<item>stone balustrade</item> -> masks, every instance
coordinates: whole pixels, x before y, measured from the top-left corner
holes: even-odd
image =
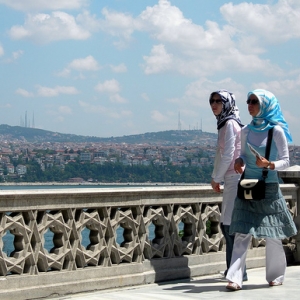
[[[213,274],[225,269],[225,241],[221,232],[219,223],[222,200],[221,195],[214,193],[209,186],[175,186],[157,187],[121,188],[94,188],[0,191],[0,299],[34,299],[81,292],[164,281]],[[295,177],[296,170],[287,171],[282,175],[287,183],[280,185],[292,215],[296,218],[299,193],[297,181],[300,177]],[[247,259],[247,268],[265,266],[264,250],[264,240],[253,240]],[[300,240],[298,236],[283,241],[289,262],[300,261]],[[6,234],[13,236],[12,251],[8,256],[3,250]],[[47,250],[45,239],[51,232],[52,248]],[[83,244],[83,234],[87,235],[88,243]]]

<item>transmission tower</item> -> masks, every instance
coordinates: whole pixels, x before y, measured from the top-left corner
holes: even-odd
[[[181,131],[181,124],[180,117],[180,113],[179,111],[178,118],[178,131]]]

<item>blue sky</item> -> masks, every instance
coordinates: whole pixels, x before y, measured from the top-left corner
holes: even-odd
[[[299,117],[300,71],[300,0],[258,1],[150,0],[103,0],[99,1],[81,0],[0,0],[0,16],[1,20],[0,35],[0,123],[14,126],[24,124],[27,111],[27,126],[33,125],[37,128],[64,133],[104,137],[117,136],[178,129],[178,118],[180,113],[181,129],[200,129],[216,133],[216,122],[208,104],[209,94],[214,90],[226,88],[235,94],[244,125],[251,121],[247,111],[246,96],[249,91],[258,88],[268,89],[276,95],[290,127],[295,144],[300,145]]]

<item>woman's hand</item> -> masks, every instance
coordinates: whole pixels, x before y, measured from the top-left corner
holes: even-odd
[[[244,164],[242,158],[237,158],[235,161],[234,165],[234,169],[236,173],[242,174],[244,170],[243,171]]]
[[[211,185],[214,191],[220,193],[221,191],[220,187],[220,183],[215,182],[212,178],[211,183]]]
[[[256,160],[256,165],[261,168],[266,168],[270,165],[268,164],[271,164],[267,159],[263,157],[258,157],[257,155]]]

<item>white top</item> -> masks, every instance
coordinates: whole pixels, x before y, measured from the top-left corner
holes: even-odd
[[[214,164],[214,168],[213,172],[212,177],[215,182],[220,183],[224,180],[224,185],[222,207],[220,222],[226,225],[230,225],[234,202],[237,192],[237,185],[241,174],[236,174],[234,170],[234,163],[236,158],[240,156],[241,142],[241,128],[238,123],[234,120],[230,119],[226,123],[218,132],[218,146]]]
[[[214,163],[214,169],[212,174],[212,178],[213,178],[215,182],[220,183],[224,181],[224,177],[228,175],[235,174],[234,167],[235,158],[239,157],[241,148],[241,140],[240,138],[241,128],[235,120],[231,119],[226,122],[226,123],[218,132],[218,146]]]

